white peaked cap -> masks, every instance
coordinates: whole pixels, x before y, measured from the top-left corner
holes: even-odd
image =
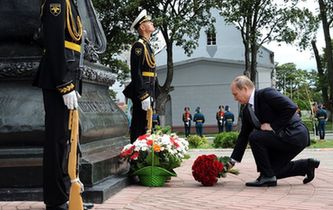
[[[140,13],[133,22],[130,28],[131,31],[134,31],[135,30],[137,25],[139,24],[144,20],[151,20],[151,17],[147,16],[147,12],[145,9],[140,12]]]

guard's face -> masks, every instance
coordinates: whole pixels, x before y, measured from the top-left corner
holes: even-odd
[[[235,86],[237,85],[232,84],[231,86],[231,90],[232,94],[233,95],[235,100],[242,104],[244,104],[248,103],[250,95],[251,95],[251,92],[249,92],[249,89],[245,87],[246,88],[240,89],[239,89]]]
[[[151,33],[155,31],[155,28],[153,22],[150,20],[148,20],[146,21],[141,24],[144,28],[145,31]]]

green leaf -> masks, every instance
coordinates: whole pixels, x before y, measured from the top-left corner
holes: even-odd
[[[159,157],[156,153],[150,152],[149,152],[145,160],[146,164],[149,165],[159,166],[160,164]]]

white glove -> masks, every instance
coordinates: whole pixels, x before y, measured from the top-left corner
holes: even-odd
[[[151,99],[150,98],[152,97],[147,97],[147,98],[142,101],[141,100],[142,108],[143,110],[147,111],[151,106]]]
[[[64,103],[67,107],[69,109],[73,109],[78,107],[78,98],[80,97],[79,94],[77,94],[75,90],[72,91],[64,95],[63,96]]]

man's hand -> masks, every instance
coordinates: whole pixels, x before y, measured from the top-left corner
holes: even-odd
[[[67,107],[69,109],[73,109],[78,107],[78,96],[75,90],[72,91],[64,95],[63,96],[64,103]]]
[[[147,111],[151,106],[151,97],[147,97],[147,98],[142,101],[141,100],[142,108],[143,110]]]
[[[272,131],[273,130],[270,124],[268,123],[265,123],[261,124],[261,130],[266,131]]]
[[[228,170],[234,167],[234,166],[236,162],[234,159],[230,158],[227,164],[227,168]]]

